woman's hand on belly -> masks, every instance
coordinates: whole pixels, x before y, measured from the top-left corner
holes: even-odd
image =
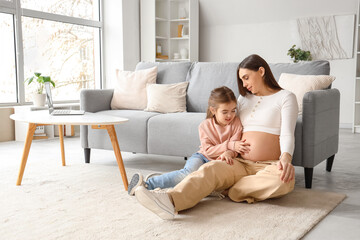
[[[245,152],[240,156],[244,159],[256,161],[269,160],[275,160],[279,159],[280,155],[280,148],[279,135],[269,134],[269,133],[250,131],[252,132],[247,132],[243,133],[242,140],[246,139],[246,143],[248,144],[249,152]]]

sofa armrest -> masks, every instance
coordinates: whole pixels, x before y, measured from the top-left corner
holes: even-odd
[[[338,149],[339,135],[339,125],[340,103],[340,93],[338,89],[327,89],[325,90],[321,90],[311,91],[305,94],[303,100],[303,136],[302,140],[303,150],[302,165],[305,167],[312,168],[327,158],[337,153]]]
[[[80,96],[80,108],[85,111],[88,112],[96,112],[106,110],[111,110],[111,106],[110,106],[113,94],[114,89],[103,89],[99,90],[89,89],[85,89],[81,91]]]
[[[114,89],[97,90],[89,89],[85,89],[81,91],[80,96],[80,109],[81,109],[87,112],[96,112],[106,110],[110,110],[111,108],[111,102],[113,94]],[[88,126],[80,126],[80,134],[81,146],[84,148],[88,148]]]

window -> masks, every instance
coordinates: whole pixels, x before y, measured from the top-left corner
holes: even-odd
[[[1,54],[0,63],[0,71],[1,75],[0,80],[0,103],[16,103],[17,101],[16,81],[15,58],[14,33],[13,22],[13,18],[11,14],[0,13],[0,30],[1,34],[0,41],[0,50]]]
[[[0,104],[13,103],[24,103],[32,101],[32,94],[36,88],[35,84],[24,85],[23,81],[37,72],[50,76],[56,82],[56,88],[52,91],[54,100],[58,102],[71,101],[78,101],[81,89],[92,89],[101,87],[101,37],[102,23],[100,19],[100,0],[0,0],[0,29],[1,33],[0,48],[2,55],[0,69],[4,77],[0,79]],[[19,24],[13,24],[15,18]]]
[[[35,10],[45,12],[57,14],[74,17],[92,20],[99,20],[99,2],[95,0],[36,0],[21,0],[21,7],[23,8]]]
[[[95,62],[96,56],[100,56],[99,45],[99,30],[95,28],[38,19],[23,17],[22,20],[23,29],[24,69],[24,76],[31,76],[35,72],[40,72],[44,75],[49,75],[56,83],[56,87],[52,92],[55,100],[68,100],[79,99],[79,90],[83,88],[95,88],[95,79],[100,77],[99,64]],[[26,101],[31,101],[31,87],[36,87],[29,85],[25,90],[25,97]]]

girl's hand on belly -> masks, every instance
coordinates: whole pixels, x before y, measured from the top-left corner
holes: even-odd
[[[250,149],[250,144],[246,142],[246,139],[239,141],[235,141],[234,146],[235,151],[241,154],[242,155],[248,153],[249,153]]]

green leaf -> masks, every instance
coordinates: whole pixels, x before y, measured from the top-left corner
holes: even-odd
[[[38,87],[38,92],[41,93],[44,87],[44,83],[48,82],[52,84],[53,88],[56,85],[54,81],[52,81],[50,76],[41,76],[41,73],[35,72],[33,76],[25,80],[28,84],[32,83],[34,80],[39,84]]]
[[[27,81],[24,82],[28,82],[28,85],[33,81],[34,77],[31,77],[25,80]]]
[[[40,83],[44,83],[44,77],[43,76],[39,76],[37,79],[37,82]]]

